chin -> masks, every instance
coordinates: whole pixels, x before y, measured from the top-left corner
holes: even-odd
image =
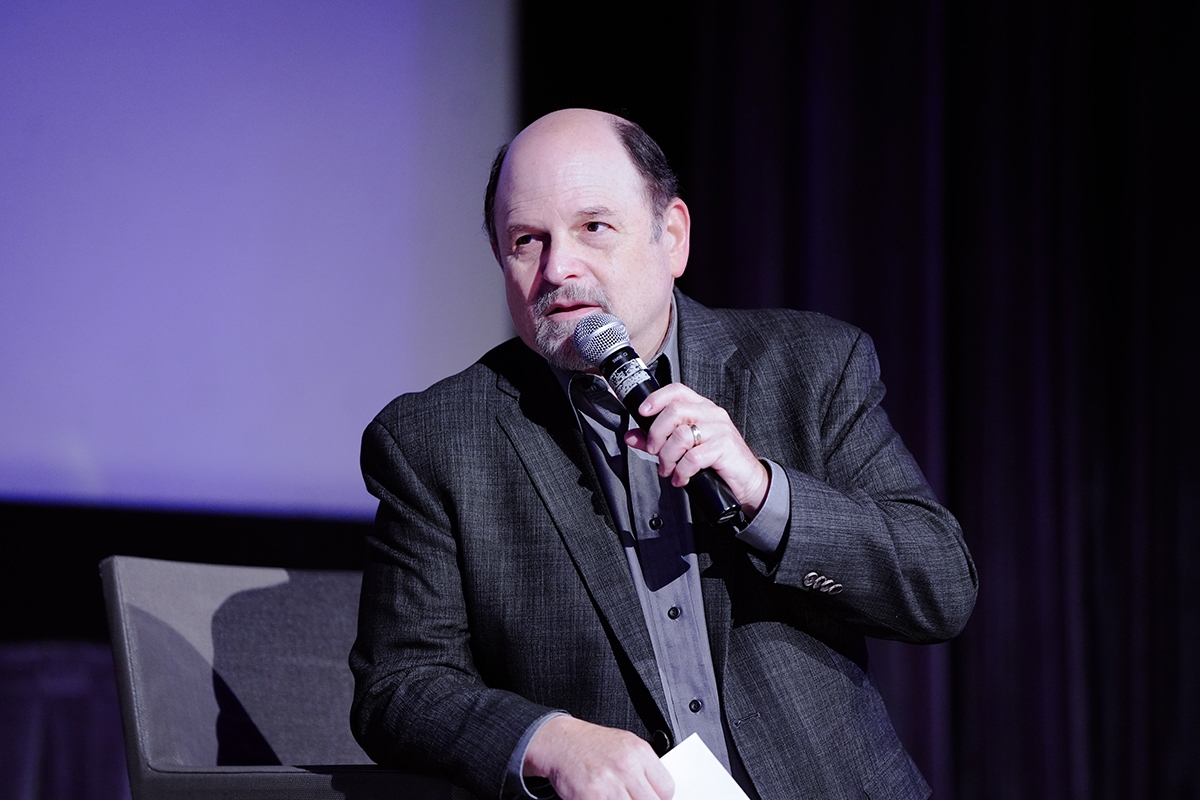
[[[583,360],[572,347],[567,351],[554,351],[549,355],[546,356],[547,361],[553,366],[564,371],[581,373],[586,372],[593,371],[593,367]]]
[[[560,369],[571,372],[587,372],[592,366],[584,361],[574,346],[573,339],[573,329],[568,329],[570,326],[555,323],[551,321],[546,321],[536,327],[536,350],[552,365]]]

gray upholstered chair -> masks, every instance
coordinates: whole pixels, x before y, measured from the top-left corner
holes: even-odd
[[[353,684],[346,658],[355,634],[360,574],[352,572],[293,570],[207,565],[117,556],[104,560],[101,569],[112,637],[133,800],[164,798],[311,798],[457,800],[470,796],[445,781],[383,769],[373,765],[350,734],[348,719]]]

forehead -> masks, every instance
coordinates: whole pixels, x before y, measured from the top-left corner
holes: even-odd
[[[516,139],[506,156],[497,187],[497,212],[505,217],[553,209],[556,214],[572,214],[596,207],[633,212],[647,208],[643,181],[615,132],[607,125],[602,129],[553,129],[543,131],[528,129]]]

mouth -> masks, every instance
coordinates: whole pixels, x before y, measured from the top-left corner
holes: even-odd
[[[603,310],[599,306],[590,303],[574,302],[559,304],[554,304],[546,311],[544,316],[549,319],[556,319],[580,317]]]
[[[610,303],[608,297],[599,286],[589,286],[573,281],[561,286],[553,287],[537,298],[532,307],[534,324],[565,333],[573,331],[578,322],[588,315],[609,310]]]

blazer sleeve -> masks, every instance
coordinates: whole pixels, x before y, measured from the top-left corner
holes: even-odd
[[[880,405],[884,390],[873,345],[868,335],[844,325],[843,335],[825,338],[832,343],[817,359],[808,351],[795,360],[805,374],[786,380],[788,399],[772,410],[789,429],[775,432],[766,447],[787,472],[791,504],[790,521],[782,550],[770,564],[759,562],[760,569],[771,572],[775,583],[795,587],[841,622],[872,636],[921,643],[944,641],[960,633],[972,610],[977,592],[976,571],[957,520],[938,501]]]
[[[551,710],[511,692],[486,686],[474,665],[457,543],[451,522],[452,508],[429,482],[437,470],[436,437],[414,433],[402,445],[390,429],[400,428],[396,422],[386,425],[377,418],[363,434],[362,465],[367,486],[380,500],[374,533],[370,538],[360,605],[358,636],[349,660],[356,682],[351,718],[354,735],[371,758],[385,766],[444,775],[481,796],[500,796],[511,754],[530,724]]]

